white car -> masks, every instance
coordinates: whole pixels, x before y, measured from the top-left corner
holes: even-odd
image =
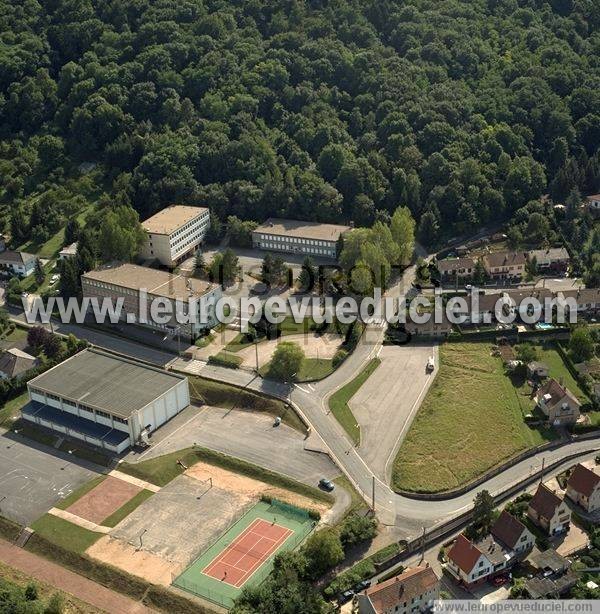
[[[434,357],[429,357],[426,367],[426,371],[429,373],[430,373],[434,370],[435,366],[435,364]]]

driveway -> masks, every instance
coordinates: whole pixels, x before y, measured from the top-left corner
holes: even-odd
[[[159,456],[197,444],[247,461],[314,486],[321,477],[333,478],[339,475],[339,471],[326,454],[304,450],[304,435],[284,424],[273,428],[273,416],[242,410],[229,410],[207,406],[200,407],[190,406],[168,424],[162,427],[153,435],[151,448],[140,455],[130,454],[127,461],[136,462]]]
[[[427,373],[425,367],[430,356],[436,356],[436,371],[437,369],[437,345],[383,346],[379,356],[381,363],[369,378],[352,398],[348,404],[361,427],[361,443],[358,451],[370,470],[382,481],[389,482],[394,457],[411,424],[426,393],[437,372]]]
[[[2,469],[0,480],[0,514],[24,525],[28,525],[44,514],[59,501],[98,474],[80,464],[72,462],[71,457],[11,433],[4,433],[0,438],[0,462]]]

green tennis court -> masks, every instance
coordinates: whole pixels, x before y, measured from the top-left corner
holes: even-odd
[[[213,544],[206,550],[179,576],[174,580],[173,585],[225,607],[231,607],[235,599],[244,587],[256,585],[263,581],[271,571],[274,556],[280,552],[296,548],[313,529],[314,523],[306,511],[285,503],[274,500],[270,503],[261,501],[252,507]]]

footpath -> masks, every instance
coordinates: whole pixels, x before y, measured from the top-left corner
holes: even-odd
[[[155,612],[144,605],[115,592],[43,558],[0,539],[0,560],[12,567],[39,580],[54,586],[62,591],[70,594],[87,603],[111,614],[151,614]]]

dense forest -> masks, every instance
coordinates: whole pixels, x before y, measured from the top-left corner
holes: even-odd
[[[17,246],[26,241],[42,242],[75,217],[119,242],[118,228],[133,224],[132,206],[142,219],[171,202],[207,204],[224,220],[230,215],[258,220],[274,215],[322,221],[354,221],[358,227],[387,221],[398,206],[408,206],[418,224],[419,237],[427,243],[509,218],[529,202],[548,192],[560,203],[576,187],[582,194],[600,191],[600,4],[593,0],[25,0],[0,0],[0,220]]]

